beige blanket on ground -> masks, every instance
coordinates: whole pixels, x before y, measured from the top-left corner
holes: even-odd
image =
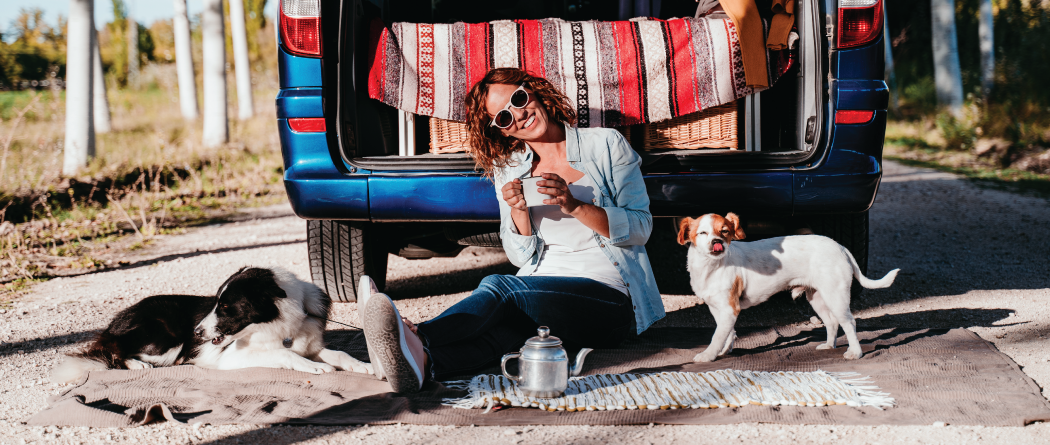
[[[486,414],[479,410],[456,409],[441,405],[442,399],[465,394],[431,382],[421,393],[407,397],[389,393],[389,385],[370,376],[341,372],[317,376],[294,371],[257,368],[222,372],[186,366],[146,370],[92,372],[86,381],[51,399],[49,407],[26,421],[30,424],[104,427],[133,425],[164,419],[185,422],[264,424],[370,424],[398,423],[463,425],[610,424],[723,424],[753,422],[796,424],[918,425],[941,421],[953,424],[996,426],[1021,426],[1034,421],[1050,419],[1050,407],[1037,386],[1015,363],[968,330],[886,329],[859,333],[866,356],[856,361],[843,360],[844,347],[832,352],[813,349],[825,339],[825,329],[801,330],[791,327],[752,331],[741,336],[732,355],[712,363],[691,363],[691,359],[711,338],[712,330],[688,329],[655,329],[625,343],[620,349],[596,351],[589,356],[584,374],[654,371],[707,371],[726,368],[759,371],[801,371],[856,372],[870,377],[873,383],[896,399],[898,406],[882,410],[871,407],[830,406],[826,407],[757,406],[704,410],[660,410],[567,412],[551,412],[510,407]],[[358,334],[337,330],[329,335],[329,344],[361,358],[363,350]]]

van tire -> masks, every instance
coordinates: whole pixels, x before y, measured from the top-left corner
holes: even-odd
[[[503,245],[499,233],[485,233],[483,234],[472,235],[456,240],[461,245],[467,246],[488,247],[502,247]]]
[[[376,225],[368,222],[353,222],[326,220],[308,220],[307,225],[308,251],[312,281],[330,296],[333,302],[357,302],[357,285],[362,275],[368,275],[376,284],[380,291],[384,291],[387,272],[388,252],[380,242],[384,239]]]
[[[816,234],[829,237],[848,249],[854,257],[862,273],[867,277],[868,263],[869,231],[869,224],[868,211],[863,213],[851,214],[824,215],[810,219],[809,224],[812,231]],[[856,299],[864,288],[854,279],[851,289],[851,297]]]

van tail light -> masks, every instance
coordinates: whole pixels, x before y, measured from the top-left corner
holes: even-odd
[[[281,0],[279,23],[282,43],[287,51],[295,55],[310,57],[320,57],[322,53],[320,21],[320,0]]]
[[[874,115],[874,110],[837,110],[835,116],[835,124],[863,124],[869,122]]]
[[[289,118],[288,121],[290,127],[293,131],[302,133],[305,132],[326,132],[326,124],[324,118]]]
[[[860,46],[870,43],[878,38],[883,29],[882,20],[882,0],[839,0],[837,48],[842,49]]]

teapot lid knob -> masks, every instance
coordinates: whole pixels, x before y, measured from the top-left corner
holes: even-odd
[[[545,339],[549,337],[550,329],[546,326],[540,326],[537,331],[538,335],[541,339]]]

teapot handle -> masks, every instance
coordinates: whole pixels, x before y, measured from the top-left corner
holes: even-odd
[[[505,354],[502,358],[501,363],[501,367],[503,375],[507,378],[517,383],[521,382],[521,376],[514,376],[508,373],[506,365],[509,360],[515,359],[520,357],[520,353],[515,353],[511,353]]]

